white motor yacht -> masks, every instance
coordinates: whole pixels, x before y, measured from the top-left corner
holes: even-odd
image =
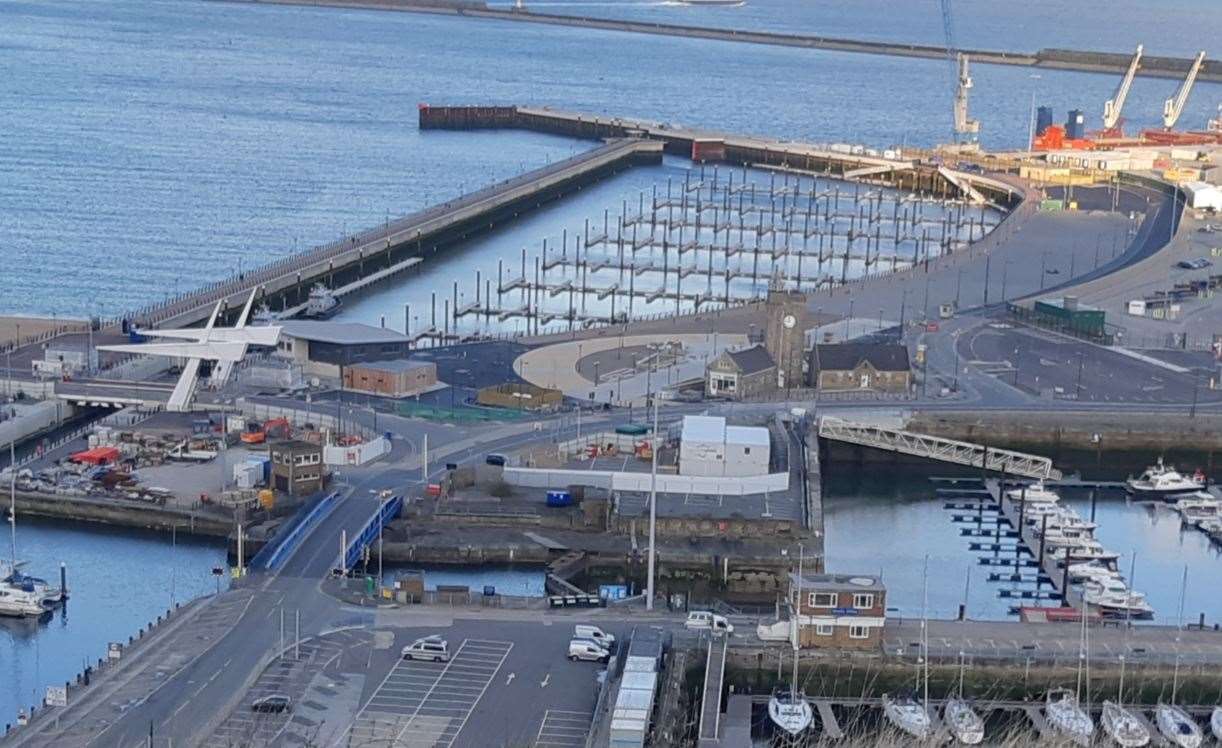
[[[1102,710],[1101,723],[1104,730],[1121,748],[1139,748],[1148,744],[1151,740],[1151,736],[1143,721],[1122,706],[1112,701],[1104,701]]]
[[[9,562],[6,575],[0,578],[0,589],[8,589],[33,594],[45,608],[51,608],[64,601],[63,591],[57,587],[53,587],[45,580],[27,575],[20,570],[25,562]]]
[[[1067,568],[1071,582],[1090,581],[1109,581],[1113,579],[1124,579],[1119,573],[1105,565],[1095,562],[1074,563]]]
[[[1172,508],[1180,514],[1183,522],[1194,525],[1203,520],[1222,518],[1222,503],[1211,494],[1203,491],[1197,491],[1178,498]]]
[[[1156,465],[1149,467],[1137,478],[1130,478],[1126,483],[1130,492],[1140,497],[1162,499],[1200,491],[1205,487],[1204,476],[1199,474],[1188,477],[1169,467],[1167,467],[1160,457]]]
[[[1095,727],[1092,719],[1080,705],[1074,692],[1068,689],[1061,688],[1052,690],[1047,694],[1045,711],[1047,720],[1053,728],[1078,745],[1087,746],[1091,743]]]
[[[319,282],[310,290],[306,305],[301,315],[308,318],[323,320],[328,319],[340,311],[342,303],[335,295],[333,291]]]
[[[1049,551],[1048,555],[1061,562],[1071,557],[1074,561],[1100,561],[1113,563],[1119,558],[1119,554],[1108,550],[1096,541],[1084,541],[1071,545],[1066,545],[1054,548]]]
[[[1180,707],[1169,704],[1159,704],[1155,713],[1157,725],[1164,738],[1174,746],[1181,748],[1197,748],[1201,745],[1203,738],[1202,732],[1198,724],[1185,712]]]
[[[1096,541],[1091,530],[1085,530],[1078,528],[1048,527],[1046,532],[1043,536],[1045,546],[1051,548],[1055,547],[1079,545]],[[1038,529],[1033,533],[1037,539],[1042,536]]]
[[[809,728],[813,720],[813,709],[803,693],[799,691],[794,691],[788,687],[782,687],[775,690],[769,702],[768,709],[769,715],[772,721],[777,727],[790,735],[798,735]]]
[[[932,721],[924,706],[911,695],[901,695],[893,697],[885,693],[882,698],[885,717],[899,730],[920,740],[927,739],[931,733]]]
[[[944,720],[947,727],[958,742],[969,745],[978,745],[984,740],[984,722],[972,707],[970,703],[963,698],[952,697],[947,700],[944,709]]]
[[[1006,497],[1015,502],[1026,502],[1032,504],[1056,504],[1060,499],[1058,494],[1046,488],[1042,480],[1024,487],[1006,490]]]
[[[40,616],[48,612],[48,608],[43,605],[41,596],[32,591],[28,591],[6,585],[0,585],[0,616],[19,617]]]
[[[1130,590],[1122,579],[1085,581],[1084,597],[1087,604],[1098,608],[1101,615],[1108,617],[1148,618],[1153,616],[1153,610],[1142,593]]]

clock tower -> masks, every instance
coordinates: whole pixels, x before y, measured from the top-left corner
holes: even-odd
[[[767,319],[765,330],[765,348],[777,365],[777,388],[801,387],[804,381],[803,372],[807,299],[803,292],[773,288],[768,291],[765,307]]]

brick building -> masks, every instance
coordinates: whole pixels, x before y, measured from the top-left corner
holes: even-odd
[[[408,359],[398,359],[389,361],[361,363],[350,365],[343,368],[343,386],[345,390],[394,398],[406,397],[426,391],[437,384],[436,364],[433,362]]]
[[[904,345],[871,343],[843,343],[837,344],[814,345],[810,353],[810,384],[822,391],[836,391],[867,390],[900,394],[908,392],[911,385],[911,368],[907,349]]]
[[[791,604],[800,605],[799,630],[799,645],[804,648],[828,648],[862,650],[872,650],[880,648],[886,615],[886,590],[879,577],[866,575],[820,574],[804,573],[801,580],[801,601],[795,600],[798,590],[798,574],[791,574]]]
[[[269,446],[273,488],[293,496],[304,496],[319,492],[324,488],[326,480],[326,470],[323,460],[323,449],[320,445],[298,440],[275,442]]]

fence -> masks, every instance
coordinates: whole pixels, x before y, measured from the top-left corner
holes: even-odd
[[[264,421],[279,418],[287,419],[296,429],[310,425],[318,429],[329,429],[337,433],[341,433],[340,418],[333,413],[324,412],[321,408],[330,404],[323,404],[317,409],[313,408],[306,410],[283,406],[277,406],[240,400],[237,406],[245,417],[258,421]],[[342,433],[354,435],[370,440],[380,436],[377,432],[359,422],[356,418],[342,420]],[[356,412],[349,408],[350,413]]]

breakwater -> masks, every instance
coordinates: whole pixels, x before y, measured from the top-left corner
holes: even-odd
[[[614,19],[591,16],[533,12],[528,10],[482,8],[478,3],[441,0],[226,0],[240,2],[437,13],[469,17],[635,33],[776,46],[796,47],[832,51],[939,60],[945,59],[948,50],[944,46],[873,41],[816,35],[794,34]],[[958,49],[971,56],[973,63],[1057,69],[1120,75],[1126,72],[1132,53],[1044,48],[1031,52],[978,49]],[[1183,78],[1192,64],[1192,59],[1167,56],[1144,56],[1137,75],[1162,78]],[[1222,61],[1207,58],[1201,69],[1198,80],[1222,81]]]

